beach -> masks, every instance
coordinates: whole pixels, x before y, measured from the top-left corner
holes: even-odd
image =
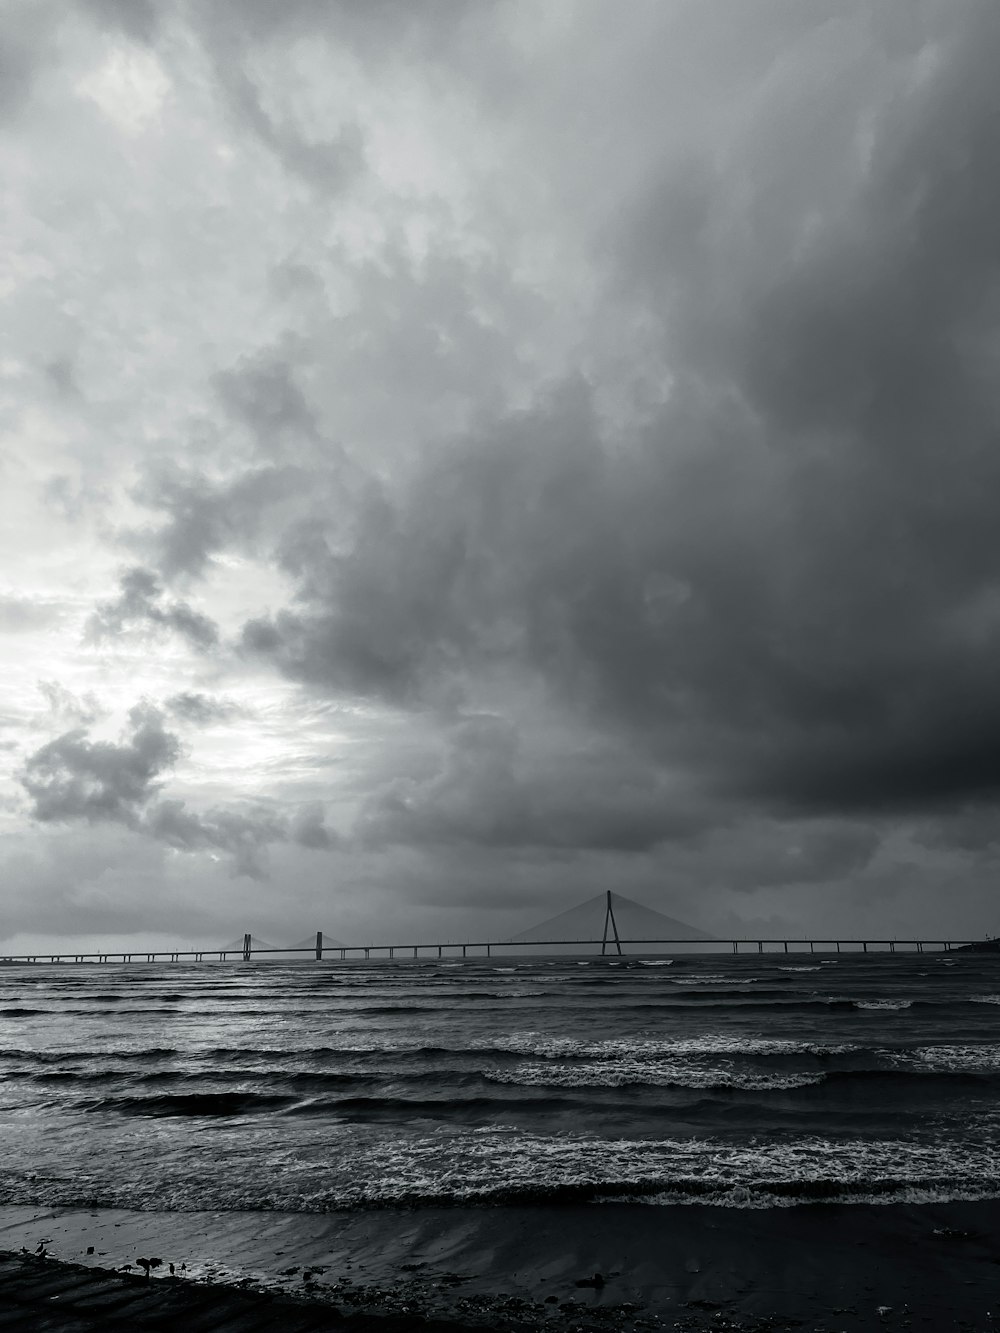
[[[1000,1294],[1000,1203],[989,1201],[932,1205],[824,1205],[758,1210],[630,1204],[556,1208],[376,1210],[364,1215],[161,1213],[120,1210],[52,1211],[6,1208],[0,1212],[0,1248],[8,1252],[45,1248],[46,1260],[26,1260],[33,1272],[65,1262],[112,1271],[130,1263],[139,1282],[138,1256],[163,1260],[150,1281],[161,1286],[196,1284],[319,1304],[372,1328],[429,1326],[434,1323],[502,1329],[621,1328],[860,1330],[894,1328],[993,1330]],[[285,1316],[274,1310],[275,1329]]]

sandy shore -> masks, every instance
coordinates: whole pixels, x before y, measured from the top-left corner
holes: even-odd
[[[816,1205],[766,1211],[628,1204],[556,1208],[384,1210],[344,1214],[187,1213],[0,1209],[0,1250],[45,1249],[49,1259],[117,1269],[143,1256],[163,1259],[154,1280],[228,1284],[329,1302],[354,1317],[406,1316],[408,1322],[434,1318],[495,1328],[579,1327],[851,1330],[885,1328],[1000,1330],[1000,1202],[885,1207]]]

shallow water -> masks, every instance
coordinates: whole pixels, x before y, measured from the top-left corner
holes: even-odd
[[[938,1201],[1000,1197],[1000,958],[991,955],[871,954],[830,956],[682,956],[675,959],[509,959],[377,964],[299,963],[29,967],[0,969],[0,1203],[132,1208],[315,1211],[362,1206],[621,1200],[769,1206],[809,1201]]]

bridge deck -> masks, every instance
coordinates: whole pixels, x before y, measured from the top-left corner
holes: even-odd
[[[411,944],[328,945],[289,948],[244,946],[182,950],[141,950],[54,954],[42,953],[0,956],[0,965],[50,963],[194,962],[242,960],[267,956],[310,955],[318,960],[385,959],[406,958],[492,956],[494,950],[529,953],[547,948],[597,949],[610,953],[616,941],[599,938],[575,939],[442,942]],[[994,941],[923,939],[796,938],[724,937],[699,940],[681,939],[635,939],[622,937],[617,943],[638,952],[651,947],[684,946],[684,953],[709,952],[705,946],[726,946],[735,954],[750,951],[761,953],[798,953],[909,950],[922,953],[925,949],[947,951],[970,945],[990,948]]]

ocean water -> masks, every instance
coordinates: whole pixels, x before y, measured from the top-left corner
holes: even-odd
[[[0,973],[0,1204],[151,1209],[324,1211],[392,1206],[637,1201],[765,1207],[811,1202],[937,1202],[1000,1197],[1000,956],[929,954],[682,956],[675,959],[542,958],[420,962],[4,967]]]

